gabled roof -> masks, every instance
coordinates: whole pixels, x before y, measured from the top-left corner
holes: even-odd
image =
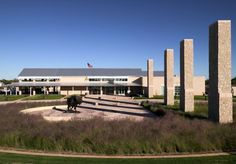
[[[93,76],[146,76],[147,72],[148,71],[142,71],[141,69],[137,68],[24,68],[18,76],[24,77],[25,76],[50,76]],[[154,74],[154,76],[162,76],[165,74],[161,71],[155,71]]]

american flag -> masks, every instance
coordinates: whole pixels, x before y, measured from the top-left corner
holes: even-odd
[[[94,68],[92,67],[94,66],[89,63],[87,63],[87,67],[90,68]]]

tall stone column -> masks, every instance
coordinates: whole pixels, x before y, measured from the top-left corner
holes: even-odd
[[[164,80],[165,85],[164,92],[164,103],[167,105],[174,105],[174,77],[173,79],[174,71],[174,50],[172,49],[167,49],[165,50],[164,63],[164,73],[165,71]]]
[[[180,87],[181,85],[180,94],[180,109],[184,111],[185,112],[193,112],[194,110],[194,101],[193,82],[193,40],[191,39],[184,39],[180,44]]]
[[[233,121],[232,93],[231,92],[231,20],[220,20],[209,26],[209,91],[208,112],[208,116],[210,120],[221,123],[229,123]]]
[[[148,98],[154,97],[153,96],[154,88],[153,84],[154,72],[154,68],[153,59],[148,59],[147,62],[147,82],[148,94]]]

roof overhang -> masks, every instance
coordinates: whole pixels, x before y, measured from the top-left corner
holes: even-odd
[[[110,87],[127,86],[141,86],[141,84],[135,83],[67,83],[51,82],[19,82],[17,83],[13,83],[8,85],[8,86],[17,87],[41,87],[58,86],[99,86]]]

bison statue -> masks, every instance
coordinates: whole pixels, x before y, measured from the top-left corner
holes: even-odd
[[[72,95],[74,96],[69,96],[71,97],[67,98],[67,106],[68,104],[67,110],[69,111],[73,109],[73,107],[76,112],[76,108],[78,104],[79,106],[82,102],[82,96]]]

